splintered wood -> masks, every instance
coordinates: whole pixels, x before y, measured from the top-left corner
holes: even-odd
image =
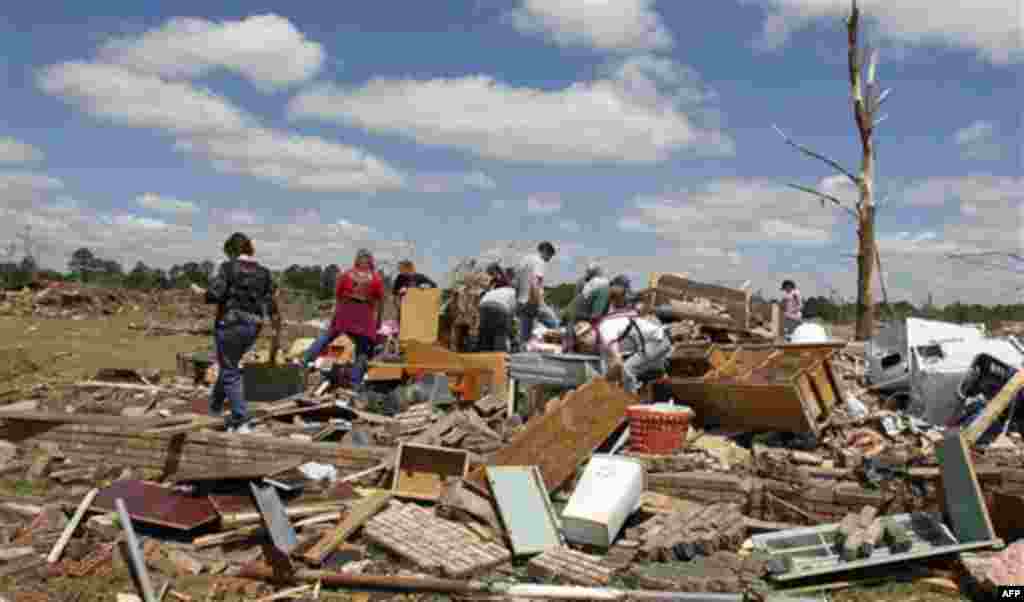
[[[556,548],[545,552],[531,559],[528,564],[528,569],[531,575],[540,578],[559,578],[575,584],[589,586],[603,586],[608,584],[615,571],[602,563],[599,557],[586,554],[566,548]]]
[[[463,577],[494,566],[511,559],[511,552],[503,546],[492,542],[484,543],[471,531],[460,524],[434,517],[432,513],[416,505],[392,502],[390,508],[369,521],[364,528],[364,535],[370,541],[414,563],[419,567],[433,574],[451,577]]]

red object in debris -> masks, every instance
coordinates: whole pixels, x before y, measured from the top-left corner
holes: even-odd
[[[660,455],[672,454],[682,447],[685,442],[694,413],[689,407],[662,403],[650,405],[633,405],[628,407],[626,413],[630,423],[630,450],[637,453]]]

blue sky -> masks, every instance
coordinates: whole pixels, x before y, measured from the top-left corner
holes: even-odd
[[[222,239],[237,228],[251,233],[268,265],[349,263],[357,246],[369,246],[386,259],[411,254],[426,272],[441,276],[460,257],[524,250],[547,238],[560,247],[551,279],[568,280],[591,258],[640,278],[653,271],[685,272],[701,280],[749,284],[772,295],[782,277],[794,277],[808,294],[854,294],[854,229],[845,215],[785,186],[792,181],[853,200],[855,192],[825,166],[786,146],[771,125],[856,171],[860,161],[846,81],[845,0],[722,0],[693,9],[691,3],[642,0],[482,0],[424,3],[381,1],[329,5],[244,2],[148,4],[105,2],[100,16],[94,7],[39,2],[19,5],[0,18],[0,74],[5,84],[0,133],[0,236],[9,241],[30,224],[46,265],[64,265],[70,252],[82,245],[131,266],[137,260],[163,266],[189,259],[217,259]],[[1011,0],[978,0],[969,8],[917,0],[862,0],[867,38],[880,50],[879,81],[893,90],[878,131],[879,242],[890,296],[921,302],[931,292],[938,301],[1015,302],[1024,283],[1009,272],[987,272],[946,259],[948,252],[1021,251],[1021,8]]]

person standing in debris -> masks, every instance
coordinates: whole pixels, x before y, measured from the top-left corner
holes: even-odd
[[[407,259],[400,261],[398,265],[399,273],[395,279],[393,287],[393,294],[401,300],[408,288],[437,288],[437,284],[430,278],[416,271],[415,265],[413,261]]]
[[[576,294],[568,309],[566,319],[567,327],[563,336],[563,351],[569,353],[574,352],[576,345],[576,330],[578,322],[589,322],[591,326],[608,312],[611,283],[604,275],[603,267],[593,261],[587,267],[583,277],[576,283]]]
[[[539,320],[550,329],[558,327],[558,321],[554,312],[546,303],[544,296],[544,279],[546,267],[556,253],[554,245],[546,240],[538,245],[536,253],[525,256],[518,267],[516,284],[517,298],[517,312],[520,323],[520,344],[525,345],[532,335],[535,320]]]
[[[514,318],[517,307],[517,297],[516,290],[507,279],[504,271],[499,264],[495,263],[487,267],[487,273],[492,277],[491,288],[481,299],[479,307],[480,321],[477,352],[511,352],[511,339],[514,333]]]
[[[672,350],[671,339],[663,326],[654,320],[641,317],[630,305],[627,288],[620,282],[612,286],[610,293],[611,302],[620,309],[609,314],[598,322],[598,344],[607,367],[606,376],[611,382],[622,382],[625,389],[633,394],[640,390],[639,377],[646,372],[663,368]]]
[[[271,272],[254,259],[254,245],[248,237],[241,233],[233,233],[224,244],[224,252],[228,259],[222,265],[206,291],[193,284],[193,291],[204,293],[206,303],[217,305],[214,335],[218,366],[218,376],[211,395],[210,414],[217,417],[223,416],[225,399],[230,400],[230,417],[225,421],[228,432],[243,433],[250,432],[248,411],[243,389],[240,365],[241,359],[254,345],[266,320],[271,320],[275,329],[280,329],[280,316],[275,297],[275,286]]]
[[[782,303],[783,323],[784,336],[789,337],[802,322],[803,318],[803,303],[801,294],[794,281],[790,280],[784,280],[780,289],[783,293]]]
[[[339,336],[343,334],[351,338],[355,344],[356,350],[350,381],[354,387],[361,388],[362,382],[377,334],[378,326],[378,314],[377,309],[384,296],[383,279],[375,268],[373,255],[366,249],[359,249],[353,267],[338,277],[336,288],[336,304],[333,319],[327,332],[321,335],[307,350],[304,355],[304,365],[309,368],[324,349]]]

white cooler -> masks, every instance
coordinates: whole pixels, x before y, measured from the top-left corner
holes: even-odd
[[[643,464],[636,459],[604,454],[594,454],[561,516],[563,534],[569,542],[604,547],[610,547],[629,516],[638,509],[642,492],[646,489],[646,474]]]

